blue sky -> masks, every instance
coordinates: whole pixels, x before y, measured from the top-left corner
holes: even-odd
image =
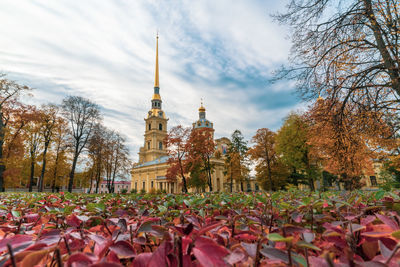
[[[229,136],[236,129],[240,129],[249,140],[258,128],[266,127],[275,130],[279,128],[283,119],[290,111],[299,109],[304,106],[297,97],[292,83],[284,81],[274,84],[269,83],[272,71],[286,62],[290,46],[287,30],[273,21],[269,15],[283,10],[285,1],[236,0],[168,1],[128,0],[43,1],[27,0],[0,0],[0,71],[8,74],[10,78],[23,82],[35,88],[33,96],[25,100],[35,104],[51,102],[58,103],[67,95],[80,95],[90,98],[100,105],[103,111],[105,125],[126,135],[133,159],[137,159],[138,148],[143,144],[144,120],[150,105],[154,82],[155,36],[159,30],[160,78],[160,93],[163,100],[163,108],[169,118],[169,128],[179,124],[190,126],[197,118],[200,99],[204,99],[208,119],[214,123],[216,137]]]

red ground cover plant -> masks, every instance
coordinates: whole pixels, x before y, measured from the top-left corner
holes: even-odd
[[[400,198],[397,192],[346,192],[311,193],[303,191],[236,194],[150,195],[124,195],[22,194],[0,194],[0,266],[7,266],[155,266],[351,266],[398,266],[400,259],[399,245],[400,233]]]

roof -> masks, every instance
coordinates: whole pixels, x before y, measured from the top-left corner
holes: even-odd
[[[143,167],[148,166],[160,164],[165,163],[168,161],[169,157],[170,156],[162,156],[154,160],[143,163],[134,167],[135,168]]]

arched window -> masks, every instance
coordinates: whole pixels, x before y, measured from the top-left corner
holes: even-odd
[[[162,130],[163,128],[163,126],[161,122],[159,125],[159,130]]]
[[[150,141],[148,141],[147,144],[148,145],[148,149],[150,149]]]
[[[149,123],[148,128],[148,130],[151,130],[151,123]]]
[[[159,150],[162,150],[163,145],[162,142],[159,142]]]

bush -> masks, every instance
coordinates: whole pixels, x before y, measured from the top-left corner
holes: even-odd
[[[132,188],[131,193],[136,194],[138,192],[137,189],[133,189]]]
[[[141,189],[140,192],[140,194],[145,194],[146,192],[146,190],[145,189]]]
[[[151,188],[149,191],[149,194],[156,194],[157,192],[155,188]]]
[[[123,188],[120,192],[120,193],[125,194],[126,194],[128,190],[125,188]]]

